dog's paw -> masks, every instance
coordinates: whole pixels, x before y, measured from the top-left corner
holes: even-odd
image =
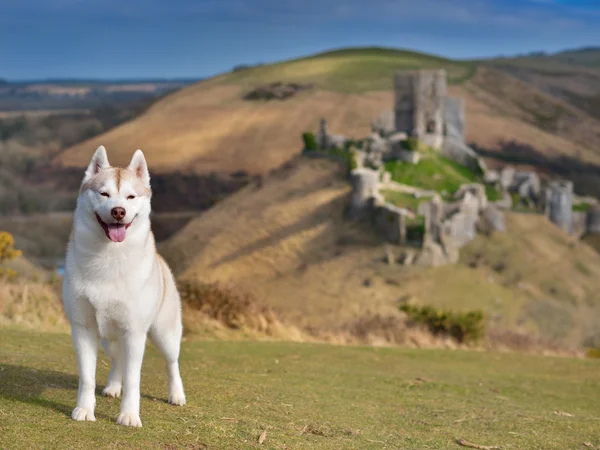
[[[168,401],[168,403],[173,405],[182,406],[186,404],[186,400],[185,395],[182,390],[181,392],[177,392],[175,393],[169,394]]]
[[[114,385],[109,385],[104,388],[102,392],[102,395],[106,397],[117,398],[119,398],[121,394],[122,386],[120,385],[112,384]]]
[[[78,407],[76,407],[73,411],[71,416],[73,420],[80,421],[94,421],[96,420],[93,411],[89,409]]]
[[[138,413],[134,413],[121,412],[118,417],[117,422],[119,425],[135,427],[142,427],[142,423]]]

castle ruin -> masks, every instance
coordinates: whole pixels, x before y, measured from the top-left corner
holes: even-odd
[[[395,100],[394,110],[395,114],[395,132],[404,132],[408,136],[417,138],[430,147],[440,149],[442,144],[444,131],[444,104],[447,93],[446,84],[446,72],[442,70],[419,70],[415,71],[404,71],[396,73],[394,80]]]
[[[446,74],[444,70],[411,70],[396,73],[394,79],[394,108],[386,111],[372,121],[372,134],[359,141],[348,140],[344,136],[329,134],[325,119],[321,119],[317,139],[319,148],[313,155],[340,158],[340,151],[328,153],[328,149],[344,149],[351,155],[353,169],[350,174],[352,193],[348,212],[352,218],[369,218],[387,242],[401,245],[418,244],[421,250],[418,256],[409,259],[411,264],[435,265],[457,262],[459,249],[473,240],[478,233],[502,232],[506,230],[503,210],[524,208],[532,212],[544,212],[548,219],[569,234],[581,234],[600,229],[600,206],[585,212],[573,211],[575,205],[583,201],[574,195],[572,181],[553,181],[544,186],[536,172],[517,170],[509,165],[498,171],[488,170],[483,160],[466,142],[465,101],[447,96]],[[468,168],[480,179],[479,183],[464,184],[455,192],[428,191],[419,187],[397,183],[385,169],[384,162],[393,161],[416,165],[423,158],[436,157],[422,146],[438,151],[439,155]],[[402,203],[395,204],[386,202],[383,194],[390,191],[425,199],[418,203],[418,211],[413,211]],[[497,193],[495,201],[488,200],[487,191],[491,188]],[[593,198],[589,206],[597,203]]]

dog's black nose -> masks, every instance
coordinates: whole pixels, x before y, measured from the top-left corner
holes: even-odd
[[[126,210],[122,207],[116,207],[111,210],[111,214],[114,219],[118,221],[122,220],[126,215]]]

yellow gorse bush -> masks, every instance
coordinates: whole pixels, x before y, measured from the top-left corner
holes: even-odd
[[[22,252],[14,248],[14,239],[11,233],[4,231],[0,231],[0,263],[12,260],[22,255]]]
[[[22,252],[15,248],[15,244],[14,239],[11,233],[4,231],[0,231],[0,264],[10,261],[21,256]],[[15,271],[11,269],[3,268],[3,266],[0,270],[0,276],[4,276],[8,278],[13,278],[17,275]]]

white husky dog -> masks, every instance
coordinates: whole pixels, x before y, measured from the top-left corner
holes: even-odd
[[[140,376],[147,334],[165,358],[168,372],[168,400],[171,404],[182,405],[186,402],[178,362],[182,332],[180,298],[171,272],[164,260],[156,252],[154,239],[150,226],[151,199],[150,178],[145,158],[141,150],[137,150],[127,168],[114,168],[109,165],[105,148],[101,145],[94,154],[83,178],[75,212],[73,230],[67,250],[63,288],[63,300],[66,314],[71,324],[73,343],[78,363],[79,383],[77,404],[72,413],[72,419],[94,421],[96,365],[99,339],[112,364],[107,385],[102,394],[111,397],[120,397],[122,387],[124,391],[117,423],[126,426],[141,427],[140,410]]]

